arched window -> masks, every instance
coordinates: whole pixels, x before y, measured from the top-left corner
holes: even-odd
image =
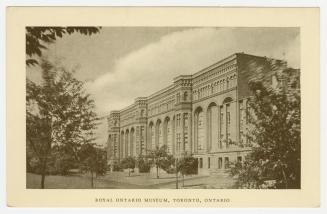
[[[135,140],[135,136],[134,134],[135,132],[133,127],[130,132],[130,143],[129,141],[130,155],[132,156],[136,156],[136,149]]]
[[[217,145],[219,141],[218,136],[218,107],[215,103],[211,103],[208,108],[207,114],[208,116],[208,134],[209,140],[208,138],[209,144],[209,149],[213,148],[213,145]]]
[[[120,140],[121,141],[120,144],[120,158],[124,158],[125,156],[125,152],[124,147],[125,149],[124,140],[124,133],[122,130]]]
[[[204,112],[202,111],[198,113],[197,128],[197,138],[198,146],[198,150],[204,150],[205,144],[205,119]]]
[[[231,102],[233,101],[231,97],[228,97],[224,99],[223,103],[225,107],[225,110],[226,114],[224,124],[225,122],[225,131],[226,135],[225,137],[226,143],[226,147],[228,147],[231,140]]]
[[[125,135],[125,157],[131,156],[130,155],[130,150],[129,139],[130,141],[129,136],[129,130],[126,130]]]
[[[156,137],[155,135],[156,141],[156,146],[158,146],[160,148],[163,144],[163,126],[161,120],[158,120],[156,123]]]
[[[149,139],[150,143],[149,141],[150,148],[152,151],[155,147],[155,131],[153,122],[150,122],[149,127]]]
[[[172,141],[172,137],[173,137],[172,133],[171,124],[172,124],[169,117],[168,116],[165,120],[165,124],[164,126],[165,130],[164,132],[165,136],[165,140],[164,144],[167,145],[167,151],[168,153],[172,153],[172,147],[173,149]]]
[[[195,119],[194,121],[195,133],[195,144],[194,151],[202,152],[205,148],[205,115],[202,108],[200,107],[198,107],[195,111],[194,115]]]

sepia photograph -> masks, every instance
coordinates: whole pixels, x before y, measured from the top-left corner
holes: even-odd
[[[25,26],[26,48],[26,189],[301,189],[301,48],[299,27],[187,27],[65,26]]]
[[[6,177],[7,207],[57,207],[164,208],[258,208],[320,207],[321,180],[320,113],[320,8],[191,7],[18,7],[7,7],[6,38]]]

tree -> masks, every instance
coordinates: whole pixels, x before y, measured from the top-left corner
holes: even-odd
[[[134,169],[136,164],[136,160],[132,157],[130,156],[122,160],[122,163],[121,163],[124,169],[129,169],[129,177],[130,175],[131,169]]]
[[[167,147],[168,146],[164,145],[159,148],[160,147],[156,147],[156,149],[152,151],[150,151],[149,158],[151,158],[154,165],[155,165],[156,169],[157,178],[159,178],[159,168],[160,168],[166,171],[173,165],[175,160],[174,160],[173,156],[168,154],[167,151]]]
[[[140,173],[146,173],[150,172],[151,167],[151,163],[147,158],[142,156],[143,155],[140,155],[137,160],[137,165]]]
[[[184,176],[187,175],[193,175],[198,173],[198,165],[197,158],[195,158],[191,155],[187,154],[185,154],[181,157],[183,158],[178,159],[177,166],[177,171],[181,173],[182,175],[183,180],[182,181],[183,187],[184,185]]]
[[[231,169],[232,175],[238,177],[238,183],[240,187],[251,188],[300,188],[301,178],[301,111],[300,106],[301,102],[299,82],[299,71],[292,69],[281,69],[273,63],[270,67],[274,69],[278,83],[274,88],[269,86],[263,79],[254,79],[250,81],[249,87],[253,95],[249,101],[250,111],[246,112],[249,116],[248,136],[249,141],[243,145],[252,148],[252,150],[243,163],[238,162],[234,163]]]
[[[85,91],[83,88],[83,83],[74,78],[72,73],[62,68],[57,68],[44,59],[41,64],[42,74],[42,83],[38,85],[32,82],[27,79],[26,98],[26,121],[27,153],[32,150],[39,163],[38,171],[41,173],[41,188],[44,188],[44,183],[47,172],[47,164],[54,152],[58,152],[62,155],[68,155],[78,161],[78,151],[82,144],[89,143],[94,140],[94,129],[96,128],[98,119],[94,110],[94,102]]]
[[[100,175],[104,175],[106,172],[107,163],[106,158],[106,154],[105,150],[104,150],[93,143],[87,143],[82,145],[80,151],[79,149],[80,167],[82,172],[90,172],[91,176],[91,187],[94,188],[94,173],[97,178]]]
[[[26,60],[26,65],[34,65],[39,63],[35,58],[35,56],[42,57],[42,50],[47,49],[46,45],[55,42],[58,37],[60,38],[67,34],[71,34],[77,32],[83,35],[91,35],[99,32],[101,27],[26,27],[26,55],[29,57]]]

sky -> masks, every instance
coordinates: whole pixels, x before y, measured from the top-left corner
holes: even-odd
[[[132,104],[136,97],[148,96],[157,91],[172,84],[173,78],[183,74],[192,74],[236,52],[240,52],[286,60],[291,67],[300,69],[300,33],[299,28],[219,28],[165,27],[103,27],[98,34],[87,36],[76,34],[65,36],[49,46],[43,53],[47,58],[70,69],[74,69],[76,78],[85,82],[85,87],[95,101],[97,113],[101,116],[105,116],[112,110],[118,110]],[[37,82],[40,78],[38,67],[28,67],[27,77]],[[103,144],[106,140],[106,123],[98,129],[98,141]]]

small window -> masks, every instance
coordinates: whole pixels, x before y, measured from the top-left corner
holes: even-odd
[[[180,93],[177,93],[177,103],[181,102],[180,101]]]
[[[229,167],[229,158],[227,157],[225,157],[225,161],[224,165],[225,169],[228,169]]]
[[[218,159],[218,169],[221,169],[222,167],[222,158],[220,156]]]
[[[238,156],[237,159],[238,162],[242,162],[242,157],[240,156]]]
[[[188,93],[186,92],[184,92],[184,101],[187,101],[188,99]]]
[[[210,167],[210,157],[208,157],[208,170]]]
[[[203,159],[201,158],[199,158],[199,168],[203,168]]]

